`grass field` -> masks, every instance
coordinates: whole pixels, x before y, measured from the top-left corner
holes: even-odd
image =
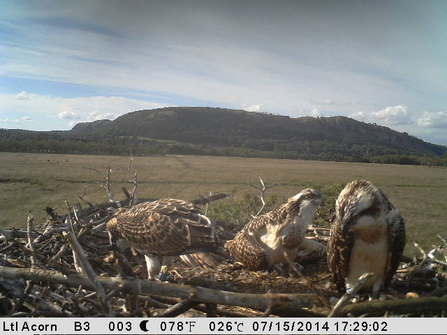
[[[172,197],[191,199],[201,195],[205,196],[212,192],[224,192],[230,195],[228,202],[243,198],[248,193],[256,194],[256,190],[246,183],[257,184],[260,175],[267,184],[276,183],[280,185],[269,190],[268,195],[276,194],[281,201],[308,186],[323,187],[330,184],[345,183],[355,179],[367,179],[382,189],[401,212],[407,224],[407,254],[416,254],[411,241],[417,241],[425,248],[441,242],[436,234],[447,237],[447,169],[411,166],[289,160],[233,158],[226,157],[186,156],[173,155],[164,157],[134,157],[131,171],[138,173],[139,186],[137,196],[143,198],[153,198]],[[108,202],[106,193],[99,183],[105,179],[107,167],[112,167],[111,181],[112,191],[117,199],[123,199],[122,185],[131,190],[132,186],[128,181],[127,171],[130,158],[118,156],[95,156],[7,153],[0,153],[0,228],[25,227],[28,211],[33,212],[37,224],[45,220],[44,206],[56,207],[60,213],[66,213],[65,199],[74,205],[87,185],[85,199],[94,203]]]

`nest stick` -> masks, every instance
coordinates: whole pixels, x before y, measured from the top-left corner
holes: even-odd
[[[343,308],[348,304],[349,300],[353,298],[373,275],[372,273],[366,273],[362,275],[361,275],[357,281],[353,286],[350,291],[345,293],[342,297],[337,303],[332,310],[328,315],[328,317],[331,317],[338,316]]]
[[[107,315],[111,315],[111,307],[108,301],[106,292],[103,286],[96,275],[82,247],[79,243],[76,237],[70,230],[67,234],[67,237],[74,252],[85,273],[86,273],[92,284],[100,299],[102,305]]]

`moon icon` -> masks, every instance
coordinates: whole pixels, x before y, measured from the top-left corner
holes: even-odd
[[[144,320],[142,321],[141,321],[139,326],[142,331],[146,332],[150,331],[147,328],[147,323],[150,321]]]

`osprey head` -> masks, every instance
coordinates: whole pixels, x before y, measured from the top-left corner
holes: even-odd
[[[315,210],[320,206],[324,206],[324,201],[322,195],[317,189],[307,188],[302,191],[294,196],[288,199],[288,205],[296,206],[300,213],[303,209],[307,208]]]
[[[390,205],[385,195],[369,181],[359,180],[348,183],[345,188],[340,194],[336,203],[336,214],[343,226],[343,233],[345,234],[353,231],[351,228],[360,222],[366,223],[364,219],[359,221],[359,219],[370,217],[371,218],[375,218],[385,213],[388,209]]]

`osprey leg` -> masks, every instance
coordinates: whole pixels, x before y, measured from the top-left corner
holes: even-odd
[[[145,254],[145,258],[148,275],[148,279],[151,280],[155,280],[158,273],[160,272],[161,264],[158,256],[150,255],[152,256],[146,255]]]
[[[171,277],[170,270],[172,268],[174,261],[174,257],[172,256],[166,256],[164,257],[163,258],[163,264],[161,267],[161,269],[157,277],[158,280],[163,281],[169,281]]]

